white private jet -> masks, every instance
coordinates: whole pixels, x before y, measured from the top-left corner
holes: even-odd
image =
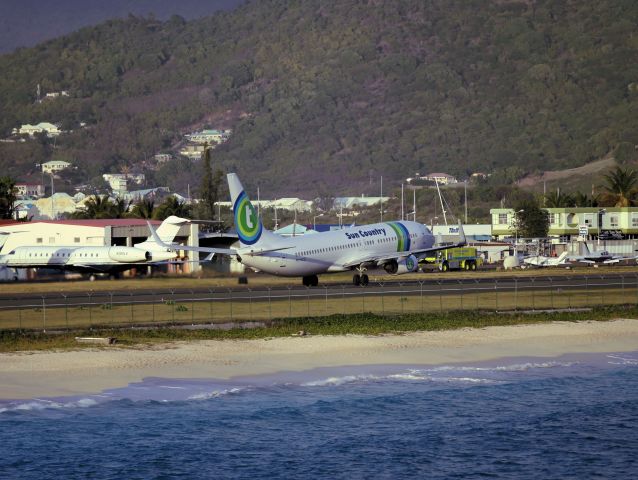
[[[172,242],[182,225],[189,221],[175,216],[171,216],[164,220],[156,232],[146,240],[132,247],[118,246],[25,246],[17,247],[4,255],[0,255],[0,265],[9,268],[45,268],[67,270],[85,273],[103,273],[116,274],[135,267],[165,263],[176,258],[178,253],[174,250],[169,250],[156,242],[154,238],[159,238],[163,242]]]
[[[281,276],[302,276],[304,286],[318,286],[318,274],[356,270],[352,280],[355,285],[368,285],[367,269],[380,267],[390,274],[402,274],[417,271],[419,259],[432,252],[465,245],[465,236],[459,224],[460,242],[456,244],[434,247],[434,237],[428,228],[419,223],[410,221],[394,221],[361,226],[353,226],[338,230],[294,237],[282,237],[264,228],[237,175],[231,172],[227,177],[233,208],[234,220],[240,244],[238,249],[208,248],[166,244],[151,231],[155,242],[168,249],[186,250],[235,256],[237,260],[254,270]]]

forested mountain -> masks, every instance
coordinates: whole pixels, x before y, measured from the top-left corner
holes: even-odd
[[[231,11],[188,22],[176,16],[164,22],[146,18],[115,20],[0,58],[0,131],[3,136],[22,122],[55,121],[75,132],[59,138],[55,149],[50,145],[0,145],[0,169],[15,174],[33,164],[34,154],[64,159],[79,165],[87,177],[143,161],[157,151],[171,148],[186,131],[203,126],[233,128],[231,139],[214,151],[213,160],[226,169],[237,170],[251,188],[258,184],[265,193],[314,195],[366,191],[370,177],[397,181],[416,172],[443,171],[463,177],[471,171],[499,172],[507,179],[532,171],[577,166],[619,149],[625,160],[633,158],[638,140],[638,3],[630,0],[573,1],[557,0],[520,1],[492,0],[301,1],[257,0]],[[173,171],[160,171],[158,181],[179,182],[197,178],[198,168],[185,164]],[[69,90],[71,97],[35,103],[37,83],[46,91]]]

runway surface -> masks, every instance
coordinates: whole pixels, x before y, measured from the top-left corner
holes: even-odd
[[[431,279],[424,275],[422,280],[402,281],[400,277],[386,277],[380,282],[372,282],[366,287],[332,283],[315,287],[305,287],[298,285],[268,287],[244,285],[228,288],[208,288],[178,289],[165,288],[152,290],[148,289],[97,291],[77,291],[66,294],[57,292],[14,294],[0,294],[0,309],[6,309],[42,306],[43,302],[49,307],[81,305],[108,302],[112,304],[155,303],[170,300],[178,302],[193,301],[231,301],[269,298],[274,300],[301,297],[319,297],[393,295],[458,295],[464,293],[497,292],[518,292],[548,290],[555,291],[617,289],[638,289],[638,272],[633,274],[606,273],[591,275],[555,275],[492,277]]]

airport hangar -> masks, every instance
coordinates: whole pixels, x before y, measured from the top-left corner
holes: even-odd
[[[46,220],[27,222],[3,222],[0,226],[0,256],[19,246],[112,246],[132,246],[145,240],[151,235],[145,219],[131,219],[92,219]],[[226,248],[238,240],[236,234],[200,233],[197,224],[183,224],[173,242],[190,246],[212,246]],[[200,270],[199,255],[191,259],[182,251],[177,263],[166,265],[166,272],[174,274],[190,274]],[[160,225],[161,221],[151,220],[150,222],[155,229]],[[179,260],[191,260],[180,263]]]

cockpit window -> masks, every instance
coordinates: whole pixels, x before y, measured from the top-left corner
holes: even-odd
[[[13,251],[10,251],[8,255],[14,255],[15,254],[15,250],[11,250]]]

